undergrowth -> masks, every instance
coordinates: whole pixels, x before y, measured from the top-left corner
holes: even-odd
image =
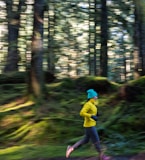
[[[81,138],[84,132],[83,126],[83,119],[79,116],[79,112],[86,99],[86,90],[90,87],[95,87],[99,94],[99,104],[98,108],[99,112],[98,130],[103,146],[108,154],[114,155],[123,154],[130,154],[139,152],[143,150],[145,146],[143,142],[145,139],[144,124],[145,120],[144,115],[145,108],[144,107],[145,102],[144,95],[138,95],[135,101],[131,102],[118,96],[121,85],[112,83],[107,80],[99,78],[89,77],[90,78],[70,79],[60,80],[50,84],[47,84],[48,98],[40,107],[31,100],[26,99],[25,95],[27,86],[24,84],[1,84],[0,87],[1,91],[0,104],[0,141],[1,145],[0,156],[5,157],[9,149],[9,147],[14,149],[8,154],[15,154],[16,160],[21,159],[22,155],[21,152],[26,153],[28,148],[30,155],[26,155],[31,158],[34,154],[38,156],[43,154],[45,156],[44,151],[49,150],[46,156],[51,157],[50,151],[56,156],[64,156],[65,149],[68,144],[71,144]],[[38,152],[40,146],[45,148],[42,153]],[[55,148],[59,147],[59,154],[55,155]],[[95,153],[90,144],[90,148],[92,156]],[[81,155],[83,151],[75,153],[81,156]],[[106,86],[101,90],[103,84]],[[83,148],[84,152],[88,148]],[[136,84],[133,80],[132,85]],[[145,84],[140,82],[140,85]]]

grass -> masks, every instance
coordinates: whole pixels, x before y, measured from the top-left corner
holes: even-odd
[[[61,157],[65,157],[66,145],[55,144],[55,146],[53,142],[53,144],[44,145],[28,144],[16,146],[9,147],[2,149],[0,149],[0,158],[6,160],[24,160],[44,158],[52,158]],[[144,152],[144,145],[139,147],[137,147],[129,145],[127,146],[125,142],[123,142],[119,141],[120,142],[113,144],[112,142],[109,146],[110,148],[110,150],[107,154],[115,156],[120,155],[128,155],[137,153]],[[89,144],[87,146],[80,148],[76,150],[72,153],[71,157],[82,157],[97,156],[97,154],[94,148],[94,147]],[[111,148],[112,149],[112,153],[111,150]]]
[[[32,159],[38,158],[36,159],[42,158],[46,158],[61,157],[65,157],[66,146],[56,145],[52,144],[48,145],[41,145],[41,146],[30,144],[32,145],[25,145],[9,147],[5,149],[0,149],[0,158],[6,160],[15,160],[30,159],[34,158]],[[84,148],[82,149],[78,149],[78,151],[74,152],[72,155],[72,157],[76,157],[87,156],[85,157],[89,156],[96,155],[96,151],[90,147],[89,149]]]

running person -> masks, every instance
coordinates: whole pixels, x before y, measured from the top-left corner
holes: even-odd
[[[85,134],[84,138],[80,140],[73,145],[72,146],[68,146],[66,152],[66,158],[68,158],[73,151],[77,148],[84,144],[88,143],[90,139],[92,139],[91,140],[99,154],[99,160],[107,160],[107,157],[103,155],[102,150],[101,152],[100,141],[99,136],[96,127],[96,122],[98,118],[97,115],[98,110],[97,109],[96,104],[98,97],[98,93],[92,89],[88,89],[90,90],[87,90],[87,96],[88,100],[84,105],[80,112],[80,116],[84,117],[84,123],[83,125],[85,129]]]

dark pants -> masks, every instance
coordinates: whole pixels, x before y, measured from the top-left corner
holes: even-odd
[[[85,130],[85,134],[84,138],[74,144],[73,147],[74,149],[79,147],[84,144],[88,143],[90,139],[91,139],[91,140],[98,152],[102,151],[101,150],[100,145],[100,141],[98,133],[96,127],[86,127]]]

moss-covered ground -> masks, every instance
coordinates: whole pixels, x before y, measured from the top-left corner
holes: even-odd
[[[36,104],[30,97],[25,96],[27,87],[25,83],[10,84],[1,82],[0,89],[1,94],[0,99],[0,158],[6,160],[21,160],[58,157],[64,157],[67,145],[75,142],[82,137],[84,132],[82,124],[83,124],[83,119],[79,116],[79,112],[86,99],[86,89],[93,88],[99,92],[99,103],[98,107],[99,113],[99,119],[97,123],[98,131],[100,136],[101,142],[106,154],[115,156],[122,155],[134,155],[145,151],[145,133],[144,129],[145,125],[145,91],[145,76],[135,81],[132,81],[127,84],[119,84],[113,83],[104,78],[98,77],[82,77],[77,79],[68,79],[58,80],[46,85],[47,89],[47,96],[45,102],[41,105]],[[72,154],[72,157],[83,157],[94,156],[97,154],[91,143],[89,143]]]

